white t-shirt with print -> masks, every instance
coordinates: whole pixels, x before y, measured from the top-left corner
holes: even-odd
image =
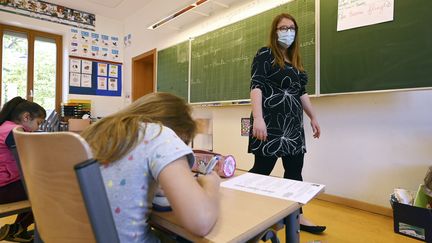
[[[193,163],[193,157],[192,150],[176,135],[174,131],[167,127],[148,122],[144,137],[138,145],[129,153],[121,159],[108,165],[101,166],[101,170],[107,193],[112,210],[115,223],[121,242],[159,242],[159,240],[152,234],[147,223],[148,217],[151,211],[152,203],[157,185],[157,179],[159,174],[167,165],[183,156],[188,156],[189,164]],[[140,132],[143,133],[145,124]]]

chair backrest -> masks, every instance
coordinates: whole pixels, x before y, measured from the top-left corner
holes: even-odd
[[[95,159],[90,159],[74,166],[76,174],[81,190],[90,220],[93,227],[93,231],[98,242],[105,243],[116,243],[120,242],[118,236],[116,227],[113,219],[111,207],[108,200],[100,169],[100,164]]]
[[[98,240],[93,232],[80,189],[74,170],[75,165],[93,157],[89,145],[77,134],[66,132],[42,133],[28,133],[14,129],[13,132],[27,189],[28,194],[39,233],[44,243],[59,242],[104,242]],[[119,242],[114,240],[108,242]],[[112,218],[111,211],[109,211]]]

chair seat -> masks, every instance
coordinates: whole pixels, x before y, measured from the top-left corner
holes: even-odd
[[[28,200],[24,200],[22,201],[4,204],[0,204],[0,218],[2,217],[6,217],[12,215],[18,214],[24,212],[30,211],[31,209],[30,203]]]

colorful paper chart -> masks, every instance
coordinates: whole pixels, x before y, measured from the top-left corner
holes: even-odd
[[[70,58],[70,65],[69,90],[70,94],[99,95],[104,96],[121,96],[122,86],[122,65],[118,64],[86,60],[77,58]]]

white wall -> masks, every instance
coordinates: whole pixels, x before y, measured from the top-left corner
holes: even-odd
[[[308,152],[305,157],[304,176],[305,180],[326,184],[326,193],[382,206],[389,207],[389,195],[395,187],[403,187],[415,191],[424,177],[428,166],[432,165],[432,114],[430,106],[432,102],[432,89],[422,91],[412,91],[343,95],[312,98],[312,102],[318,116],[322,130],[322,137],[318,140],[312,139],[309,121],[305,119]],[[219,15],[209,17],[196,25],[181,31],[177,31],[167,28],[155,31],[147,30],[152,21],[140,14],[132,16],[125,21],[125,34],[132,33],[133,44],[125,50],[125,79],[130,80],[130,65],[128,61],[132,57],[155,48],[162,49],[214,29],[273,7],[285,1],[256,0],[233,7]],[[239,168],[248,169],[252,166],[253,157],[247,153],[247,137],[240,137],[240,119],[250,115],[250,106],[229,106],[227,107],[195,107],[195,117],[213,118],[213,145],[215,151],[225,154],[232,154],[237,158]],[[273,174],[282,176],[284,170],[279,162]],[[152,6],[160,9],[162,6]]]
[[[327,185],[327,193],[389,207],[389,195],[395,187],[401,187],[416,191],[426,173],[427,167],[432,165],[432,114],[430,106],[432,99],[432,89],[422,91],[413,91],[327,97],[320,97],[312,100],[317,111],[323,132],[322,138],[317,141],[308,140],[309,152],[306,157],[305,176],[307,180],[320,182]],[[311,134],[306,136],[311,139]]]
[[[63,90],[63,101],[67,101],[69,99],[88,99],[92,100],[92,116],[105,116],[123,107],[125,103],[125,99],[122,97],[94,96],[88,95],[80,95],[68,94],[68,86],[69,72],[68,61],[69,31],[73,27],[41,20],[0,11],[0,23],[20,27],[38,30],[63,36],[63,76],[62,80]],[[123,23],[100,15],[96,15],[96,27],[95,32],[105,34],[118,36],[121,40],[123,37]]]
[[[312,98],[312,102],[318,117],[322,131],[322,136],[319,140],[312,138],[309,120],[305,117],[305,128],[308,151],[306,155],[303,176],[306,181],[318,182],[326,185],[326,193],[388,207],[389,195],[395,187],[402,187],[415,191],[427,172],[427,167],[432,165],[432,113],[430,107],[432,103],[432,89],[423,91],[413,91],[346,95]],[[203,117],[213,117],[214,140],[214,150],[223,154],[233,154],[238,162],[238,168],[249,170],[253,164],[253,157],[246,153],[248,138],[240,136],[240,118],[250,116],[250,106],[231,106],[229,107],[210,107],[196,109],[196,113]],[[279,162],[273,174],[279,176],[283,176],[283,167]]]

